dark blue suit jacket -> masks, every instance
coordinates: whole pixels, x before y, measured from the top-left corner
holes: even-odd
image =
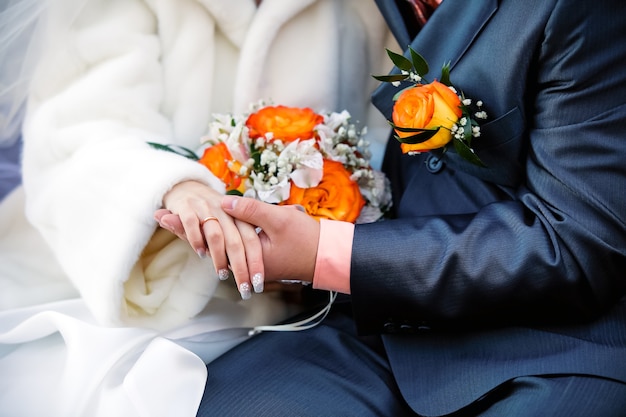
[[[522,375],[586,374],[626,381],[626,141],[626,2],[559,0],[444,0],[428,23],[413,40],[393,0],[379,0],[379,6],[402,46],[410,45],[431,64],[430,80],[439,76],[440,65],[451,61],[451,82],[471,98],[483,100],[489,117],[473,146],[488,168],[473,166],[450,151],[437,164],[432,155],[401,156],[396,141],[390,139],[385,164],[397,190],[396,219],[356,227],[353,246],[351,285],[354,314],[360,333],[381,333],[400,389],[413,409],[423,415],[443,415],[461,408],[506,381]],[[388,118],[396,88],[386,83],[375,92],[373,101]]]

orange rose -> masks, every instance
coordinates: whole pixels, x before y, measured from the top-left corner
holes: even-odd
[[[411,128],[432,129],[441,128],[435,135],[423,142],[415,144],[401,143],[402,152],[422,152],[443,147],[453,138],[450,130],[462,115],[460,98],[447,86],[437,81],[431,83],[424,85],[420,84],[405,90],[401,93],[394,105],[392,119],[395,126],[403,128]],[[413,132],[401,132],[396,129],[397,136],[403,138],[417,134]]]
[[[265,107],[254,113],[249,116],[246,122],[246,126],[249,130],[249,136],[254,139],[264,137],[266,133],[272,133],[274,138],[280,139],[284,142],[291,142],[297,139],[305,140],[315,137],[314,127],[323,122],[323,116],[319,115],[309,108],[297,108],[282,106],[275,107]]]
[[[284,205],[299,204],[305,207],[307,213],[318,220],[323,218],[328,219],[345,221],[354,223],[358,217],[365,203],[357,183],[350,178],[350,174],[344,167],[342,163],[330,160],[324,160],[322,181],[315,187],[300,188],[292,184],[289,198],[280,204]]]
[[[199,161],[202,165],[206,166],[210,171],[224,183],[226,187],[226,191],[231,191],[236,190],[242,193],[245,191],[245,185],[242,179],[238,174],[241,165],[238,161],[234,161],[225,143],[221,142],[206,149]]]

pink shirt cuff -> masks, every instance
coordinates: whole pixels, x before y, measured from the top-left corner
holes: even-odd
[[[331,291],[335,291],[346,294],[350,294],[350,270],[352,246],[354,231],[354,224],[348,222],[334,221],[322,219],[320,222],[320,232],[315,269],[313,280],[313,288]]]

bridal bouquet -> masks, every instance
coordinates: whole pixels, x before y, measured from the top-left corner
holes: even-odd
[[[214,114],[206,135],[200,139],[203,147],[199,161],[225,183],[228,193],[255,198],[268,203],[283,205],[300,204],[312,217],[360,223],[372,222],[381,218],[391,205],[391,195],[389,183],[383,173],[371,168],[368,144],[362,137],[366,130],[352,125],[348,111],[324,113],[307,108],[267,105],[262,102],[252,106],[250,113],[240,115]]]

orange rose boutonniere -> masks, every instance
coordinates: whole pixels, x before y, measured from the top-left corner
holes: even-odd
[[[414,143],[402,143],[401,147],[404,153],[413,152],[422,152],[443,147],[452,139],[451,129],[462,115],[460,99],[445,85],[435,80],[431,84],[421,85],[406,89],[400,93],[394,105],[392,116],[393,123],[396,127],[396,134],[401,138],[407,138],[415,135],[415,132],[407,132],[401,128],[418,129],[438,129],[434,135],[422,142]]]
[[[414,154],[439,149],[447,150],[447,146],[452,142],[457,153],[462,157],[472,163],[481,166],[485,166],[471,146],[473,139],[480,136],[480,127],[476,119],[484,119],[488,116],[482,109],[482,101],[474,102],[457,91],[450,81],[449,65],[444,65],[440,79],[425,84],[423,76],[429,72],[428,65],[424,58],[411,48],[409,48],[411,59],[387,50],[389,56],[401,73],[374,77],[379,80],[399,86],[401,82],[407,81],[415,84],[400,91],[394,98],[395,102],[393,107],[391,124],[396,134],[396,139],[400,141],[403,153]]]

